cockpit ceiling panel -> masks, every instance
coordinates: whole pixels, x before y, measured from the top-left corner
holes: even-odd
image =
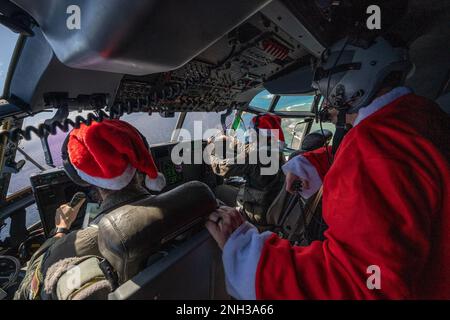
[[[127,109],[154,112],[160,111],[169,112],[214,111],[218,112],[229,108],[240,109],[245,109],[250,99],[246,93],[258,88],[284,70],[302,63],[309,64],[308,51],[301,45],[299,41],[261,13],[257,13],[218,41],[194,59],[182,67],[172,71],[149,76],[133,76],[125,75],[115,97],[115,103]]]
[[[231,108],[244,110],[256,91],[261,90],[264,83],[276,77],[285,70],[309,64],[309,50],[301,44],[300,40],[259,11],[226,34],[194,58],[179,68],[170,71],[143,75],[126,74],[68,67],[57,58],[40,28],[34,27],[35,36],[27,38],[15,70],[10,93],[19,98],[35,112],[51,106],[44,98],[50,94],[68,97],[63,103],[73,110],[87,109],[91,110],[96,107],[86,104],[86,98],[78,102],[77,97],[101,94],[108,97],[107,107],[117,107],[121,110],[136,112],[161,112],[168,113],[188,111],[213,111],[217,112]]]
[[[36,20],[59,60],[69,67],[135,75],[143,75],[164,72],[178,68],[194,58],[201,52],[269,3],[271,0],[194,0],[190,1],[168,0],[45,0],[13,0],[16,4],[26,11]],[[79,29],[69,29],[78,25],[71,20],[75,13],[74,19],[79,18]]]
[[[12,77],[10,85],[10,89],[7,96],[9,102],[19,105],[30,112],[37,112],[45,108],[44,96],[50,92],[59,92],[66,93],[70,97],[76,97],[79,95],[89,95],[101,93],[109,97],[108,106],[111,106],[112,100],[123,76],[122,74],[70,68],[61,63],[55,56],[52,50],[39,29],[36,27],[33,29],[35,36],[26,38],[14,71]],[[71,109],[75,109],[76,106],[68,104]]]

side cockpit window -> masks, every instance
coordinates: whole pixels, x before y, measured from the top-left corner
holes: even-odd
[[[1,41],[0,60],[0,96],[3,92],[5,83],[9,67],[18,38],[18,34],[13,32],[7,28],[0,24],[0,37]]]
[[[177,121],[180,113],[175,113],[174,117],[166,118],[162,117],[158,114],[149,115],[145,113],[133,113],[128,115],[126,114],[121,117],[121,120],[125,121],[129,123],[135,127],[145,136],[147,140],[150,145],[163,143],[171,141],[172,133],[176,126]]]

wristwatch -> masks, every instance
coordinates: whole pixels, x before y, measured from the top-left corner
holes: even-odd
[[[55,227],[50,234],[51,238],[52,237],[59,233],[68,234],[70,232],[69,229],[61,227]]]

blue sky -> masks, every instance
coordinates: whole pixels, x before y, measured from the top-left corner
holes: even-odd
[[[280,100],[279,100],[275,109],[277,111],[310,111],[314,99],[314,95],[307,95],[303,96],[299,95],[295,95],[291,96],[282,96]],[[265,110],[268,110],[274,95],[269,93],[267,90],[264,90],[254,97],[254,99],[250,102],[250,106],[258,108]]]
[[[0,41],[1,45],[0,50],[0,94],[2,93],[6,76],[8,69],[10,60],[15,47],[16,42],[19,34],[14,33],[7,28],[0,24]]]

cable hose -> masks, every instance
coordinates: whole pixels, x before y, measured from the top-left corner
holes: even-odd
[[[94,122],[100,122],[106,119],[115,119],[127,114],[138,112],[149,111],[147,101],[143,102],[139,98],[134,105],[128,102],[127,106],[120,105],[112,107],[109,114],[102,110],[97,110],[96,114],[92,113],[88,113],[86,117],[78,116],[74,120],[70,119],[65,119],[63,122],[55,120],[49,124],[43,123],[38,126],[28,126],[25,128],[15,128],[8,130],[0,130],[0,141],[6,138],[13,142],[17,142],[21,139],[28,141],[32,139],[32,132],[38,137],[43,138],[49,135],[57,135],[57,128],[64,132],[67,132],[73,128],[77,129],[80,128],[81,124],[90,125]],[[190,99],[186,101],[190,107],[194,108],[200,105],[200,101],[195,101]],[[232,107],[236,105],[233,103]]]
[[[166,92],[162,91],[160,94],[154,93],[145,99],[128,99],[127,103],[116,105],[110,108],[109,114],[102,110],[96,110],[96,113],[88,113],[86,117],[78,116],[74,120],[70,119],[66,119],[62,121],[55,120],[50,123],[43,123],[38,126],[28,126],[25,128],[15,128],[8,130],[4,130],[0,131],[0,139],[4,139],[5,137],[11,141],[16,142],[20,139],[28,141],[32,139],[32,132],[39,138],[43,138],[49,135],[57,135],[57,128],[64,132],[68,132],[72,128],[80,128],[81,124],[90,125],[94,122],[100,122],[106,119],[118,118],[122,116],[126,113],[140,112],[147,108],[152,104],[168,96]],[[180,90],[172,90],[168,93],[174,94]]]
[[[80,116],[75,117],[75,120],[69,119],[62,121],[55,120],[50,123],[43,123],[38,126],[28,126],[24,129],[20,128],[15,128],[8,130],[4,130],[0,131],[0,139],[6,138],[16,143],[20,138],[28,141],[32,139],[32,132],[39,138],[43,138],[49,135],[57,135],[57,128],[64,132],[67,132],[73,128],[77,129],[80,128],[81,124],[90,125],[94,122],[100,122],[106,119],[113,119],[118,118],[126,114],[130,114],[134,112],[141,112],[150,105],[151,101],[155,99],[150,98],[144,102],[140,99],[133,99],[124,105],[122,104],[116,105],[110,108],[109,113],[102,110],[95,110],[96,114],[91,112],[86,115],[86,117]]]
[[[27,141],[32,140],[31,134],[34,133],[38,138],[43,138],[49,135],[56,135],[58,127],[62,132],[68,132],[72,126],[72,128],[79,128],[81,124],[85,124],[89,126],[93,121],[100,122],[105,118],[110,118],[105,112],[100,110],[98,117],[94,113],[89,113],[85,119],[81,116],[77,116],[74,121],[70,119],[67,119],[62,122],[58,121],[54,121],[50,124],[41,123],[38,127],[32,126],[28,126],[23,129],[19,128],[15,128],[9,131],[5,130],[0,132],[0,138],[7,137],[10,141],[17,142],[21,138]]]
[[[136,112],[149,111],[147,110],[143,110],[148,108],[152,100],[157,100],[153,97],[145,101],[141,101],[144,99],[132,99],[124,105],[122,104],[116,105],[110,108],[109,114],[102,110],[95,110],[96,114],[91,112],[86,115],[86,117],[80,116],[76,116],[74,120],[70,119],[66,119],[62,121],[55,120],[50,123],[43,123],[38,126],[28,126],[25,128],[15,128],[8,130],[4,130],[0,131],[0,140],[6,137],[9,141],[17,142],[20,138],[28,141],[32,139],[32,132],[38,137],[43,138],[49,135],[57,135],[57,128],[64,132],[67,132],[73,128],[76,129],[80,128],[81,124],[90,125],[94,122],[100,122],[106,119],[114,119],[119,118],[125,114],[130,114]]]

